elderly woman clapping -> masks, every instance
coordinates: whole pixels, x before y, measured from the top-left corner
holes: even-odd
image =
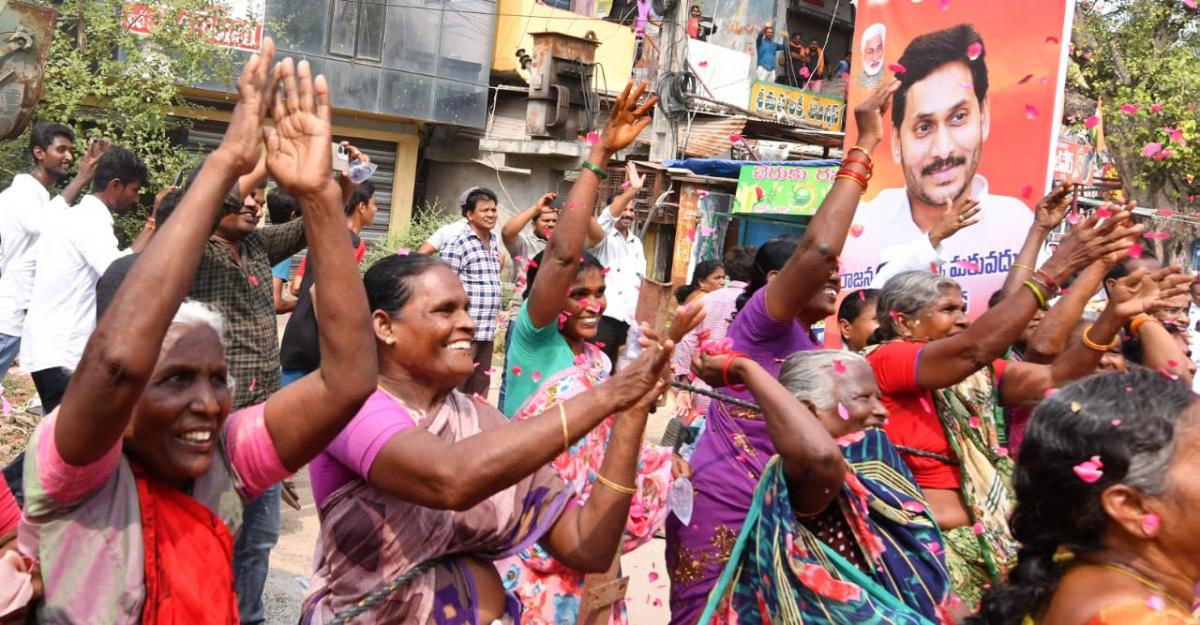
[[[697,375],[720,385],[727,369],[729,382],[745,384],[762,410],[778,455],[767,464],[736,549],[710,598],[701,624],[745,622],[851,623],[868,622],[911,623],[938,622],[952,599],[938,528],[908,468],[881,428],[888,418],[872,371],[864,357],[848,352],[823,350],[795,353],[784,362],[778,382],[752,360],[731,354],[699,354],[695,361]]]
[[[46,594],[37,614],[40,622],[103,623],[238,623],[230,557],[243,504],[305,464],[329,443],[371,392],[376,369],[369,336],[361,330],[369,321],[365,297],[345,235],[339,188],[330,176],[330,106],[324,78],[312,79],[308,64],[283,60],[271,75],[274,45],[268,38],[261,53],[250,58],[238,83],[239,98],[223,141],[206,162],[169,223],[163,227],[134,266],[89,341],[61,406],[43,420],[29,443],[24,476],[28,503],[19,536],[22,550],[40,561]],[[198,304],[183,302],[228,188],[257,163],[261,147],[263,117],[273,98],[276,126],[268,141],[267,167],[276,181],[302,204],[310,254],[322,292],[320,341],[326,367],[258,404],[230,415],[231,397],[219,315]]]

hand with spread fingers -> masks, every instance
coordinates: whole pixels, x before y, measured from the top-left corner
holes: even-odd
[[[647,90],[647,83],[643,81],[635,89],[632,82],[628,83],[625,89],[614,105],[613,112],[601,134],[599,145],[611,155],[629,146],[642,131],[653,122],[648,114],[658,99],[654,94],[650,96],[639,106],[638,101]]]
[[[301,61],[297,66],[289,57],[276,65],[276,77],[281,87],[275,94],[273,113],[276,123],[274,130],[267,133],[268,158],[267,165],[272,178],[293,197],[320,192],[330,185],[336,186],[331,176],[331,113],[328,85],[323,75],[313,79],[309,62]]]
[[[275,44],[268,38],[264,42],[260,52],[252,56],[245,66],[237,83],[238,101],[229,122],[227,131],[217,150],[231,157],[231,164],[236,174],[240,176],[253,171],[261,156],[263,125],[270,104],[275,95],[277,76],[271,71],[275,53]]]
[[[1035,221],[1038,227],[1046,231],[1053,230],[1061,223],[1072,205],[1072,198],[1075,186],[1069,183],[1062,183],[1039,201],[1035,209]]]

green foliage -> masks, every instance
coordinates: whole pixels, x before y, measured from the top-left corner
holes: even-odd
[[[218,82],[232,85],[235,71],[241,64],[235,51],[213,45],[197,29],[199,14],[219,20],[227,9],[217,0],[156,0],[144,3],[161,9],[149,35],[141,36],[123,27],[126,17],[122,0],[64,0],[57,7],[61,14],[44,75],[42,100],[35,114],[35,121],[64,123],[75,129],[79,138],[75,154],[80,158],[89,137],[103,138],[134,151],[147,165],[151,177],[140,209],[117,219],[118,232],[136,235],[147,216],[152,192],[171,182],[179,169],[195,165],[195,156],[171,138],[188,124],[186,120],[166,115],[173,107],[196,106],[186,101],[182,90],[188,85]],[[4,173],[3,185],[16,173],[30,169],[26,135],[0,145],[0,168]],[[194,16],[189,19],[169,19],[181,15]]]
[[[441,227],[460,219],[460,216],[447,214],[438,203],[434,202],[415,208],[410,224],[405,228],[390,235],[384,244],[371,244],[360,267],[365,271],[378,260],[402,249],[407,249],[414,253]]]
[[[1179,0],[1104,0],[1077,3],[1072,61],[1083,80],[1072,81],[1090,100],[1102,100],[1107,144],[1123,180],[1141,204],[1170,209],[1192,204],[1198,191],[1194,175],[1200,170],[1200,131],[1197,108],[1200,98],[1200,11],[1189,9]],[[1162,144],[1170,156],[1159,160],[1143,156],[1143,148],[1150,143]],[[1171,142],[1168,128],[1181,129],[1186,143]],[[1136,113],[1123,112],[1122,105],[1137,106]]]

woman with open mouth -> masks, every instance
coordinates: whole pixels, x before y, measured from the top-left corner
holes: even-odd
[[[231,561],[243,505],[311,460],[341,429],[371,392],[377,368],[365,327],[370,320],[355,261],[346,246],[341,192],[331,177],[329,92],[323,77],[313,80],[309,66],[286,59],[273,67],[274,43],[268,38],[246,65],[238,82],[239,98],[222,143],[206,161],[175,212],[134,265],[90,339],[61,405],[41,422],[27,448],[25,479],[27,506],[19,537],[21,551],[39,562],[46,592],[37,612],[38,622],[167,623],[238,624]],[[264,113],[273,99],[275,127],[268,140],[267,167],[277,183],[301,202],[310,254],[322,292],[320,340],[325,367],[257,404],[233,414],[220,315],[199,304],[185,301],[227,189],[259,161]]]
[[[512,326],[513,335],[506,362],[507,386],[503,410],[514,421],[524,421],[609,379],[610,358],[588,340],[595,338],[605,306],[605,269],[597,259],[583,250],[600,176],[593,173],[608,163],[610,156],[633,138],[626,133],[650,122],[647,118],[636,121],[656,100],[651,96],[635,112],[634,108],[644,89],[639,88],[631,94],[626,90],[626,111],[615,115],[592,150],[586,170],[575,184],[545,250],[529,263],[527,296]],[[522,622],[575,622],[582,594],[583,572],[536,545],[497,565],[508,589],[520,599],[526,614]],[[673,455],[669,449],[642,444],[637,478],[621,484],[633,497],[622,540],[622,551],[629,551],[649,541],[663,525],[667,512],[666,497],[673,475]],[[603,479],[594,478],[608,474],[601,471],[624,416],[603,420],[582,439],[551,462],[572,493],[584,500],[610,489]],[[702,307],[685,308],[672,328],[672,340],[676,342],[701,319]],[[626,623],[624,602],[615,602],[607,618],[596,622]]]

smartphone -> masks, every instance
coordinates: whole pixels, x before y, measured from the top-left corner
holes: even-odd
[[[177,174],[171,186],[181,189],[186,179],[187,171],[186,169],[181,169]]]
[[[566,201],[566,195],[558,195],[555,199],[550,202],[549,206],[556,210],[561,211]]]
[[[343,174],[347,174],[349,170],[349,156],[346,147],[338,143],[331,143],[332,159],[332,169]]]

